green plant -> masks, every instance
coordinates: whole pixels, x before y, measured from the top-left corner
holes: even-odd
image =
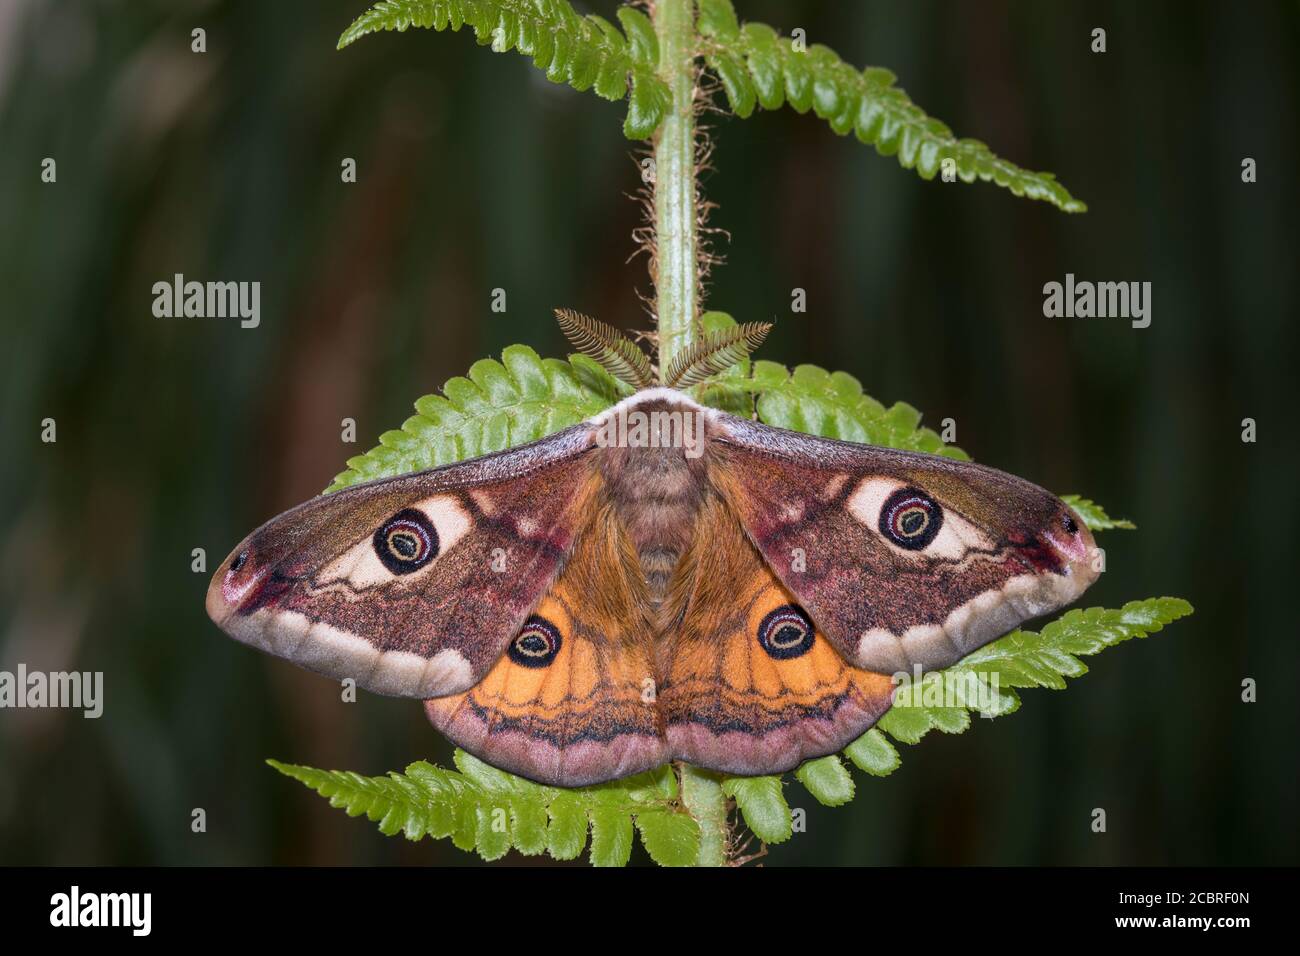
[[[384,0],[358,19],[340,38],[340,48],[369,33],[417,26],[454,31],[469,26],[481,44],[530,56],[551,80],[629,103],[623,129],[630,139],[653,138],[653,253],[658,379],[690,388],[700,401],[775,425],[824,436],[966,458],[920,422],[920,413],[902,402],[887,407],[866,395],[853,376],[806,365],[793,368],[747,358],[766,328],[700,309],[701,207],[696,177],[701,70],[716,75],[732,113],[748,117],[756,107],[811,109],[841,135],[849,131],[928,180],[946,166],[966,183],[980,178],[1071,212],[1085,209],[1050,174],[1023,171],[972,140],[960,140],[912,104],[886,69],[855,70],[822,45],[803,49],[764,24],[740,24],[729,0],[657,0],[650,16],[631,5],[617,11],[622,31],[597,16],[579,16],[565,0]],[[626,864],[637,832],[652,860],[663,865],[737,865],[792,836],[791,814],[780,777],[732,778],[679,764],[610,784],[573,790],[542,786],[501,772],[458,750],[455,771],[416,762],[403,772],[377,777],[270,762],[353,815],[364,814],[388,835],[450,837],[456,846],[496,860],[511,850],[572,860],[588,846],[595,865]],[[525,345],[506,348],[499,361],[485,359],[416,404],[417,413],[368,452],[351,459],[326,492],[367,480],[438,466],[542,437],[610,406],[630,390],[620,379],[644,381],[656,374],[589,319],[565,313],[560,321],[584,351],[565,360],[541,358]],[[886,776],[901,764],[894,742],[916,744],[932,729],[958,734],[969,728],[971,712],[998,717],[1018,710],[1020,688],[1061,688],[1088,670],[1080,658],[1134,637],[1144,637],[1192,611],[1180,598],[1154,598],[1115,609],[1072,610],[1037,632],[1016,630],[907,690],[912,697],[843,751],[849,762],[870,776]],[[793,775],[819,802],[836,807],[854,798],[855,779],[837,754],[802,764]],[[1093,531],[1132,527],[1084,498],[1067,497]],[[956,706],[929,706],[927,690],[943,683],[957,690]],[[746,831],[761,843],[753,854]]]

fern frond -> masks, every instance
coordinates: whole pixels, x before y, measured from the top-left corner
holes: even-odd
[[[754,362],[749,376],[744,379],[728,379],[729,387],[749,390],[757,396],[755,405],[759,419],[766,423],[824,437],[919,451],[966,460],[970,457],[958,446],[945,444],[936,432],[920,425],[921,412],[906,403],[898,402],[888,407],[864,393],[861,382],[845,372],[831,372],[814,365],[800,365],[791,370],[778,363],[758,359]]]
[[[795,50],[792,40],[764,23],[740,24],[730,0],[700,0],[698,22],[706,64],[718,75],[732,111],[739,117],[749,117],[756,105],[775,110],[787,102],[800,114],[811,108],[841,136],[852,130],[861,142],[874,145],[879,155],[896,155],[899,163],[929,181],[939,172],[945,158],[954,160],[954,173],[968,184],[976,179],[993,182],[1019,196],[1046,201],[1066,212],[1085,212],[1085,204],[1073,198],[1051,173],[1029,171],[995,155],[980,140],[955,138],[948,127],[916,106],[902,89],[895,86],[896,76],[886,68],[855,69],[825,45],[813,44],[804,51]]]
[[[476,362],[465,377],[455,377],[445,382],[442,395],[425,395],[414,404],[417,414],[405,420],[400,429],[382,433],[377,447],[347,460],[347,469],[334,478],[326,493],[369,480],[427,469],[500,450],[537,439],[597,414],[624,396],[629,389],[588,357],[576,354],[570,360],[542,359],[528,346],[516,345],[504,349],[500,361],[486,359]]]
[[[590,861],[597,866],[623,866],[629,861],[634,826],[648,854],[656,863],[670,867],[694,863],[701,839],[697,823],[680,809],[676,777],[668,766],[621,781],[616,785],[567,790],[545,786],[504,773],[459,750],[455,754],[456,770],[446,770],[422,761],[411,764],[404,772],[375,778],[344,771],[326,771],[268,760],[269,765],[320,794],[352,816],[366,815],[386,835],[404,834],[408,840],[449,837],[459,849],[478,852],[485,860],[499,859],[513,848],[526,856],[547,853],[557,859],[575,859],[587,845],[590,828]]]
[[[495,53],[513,50],[530,57],[552,82],[565,83],[580,91],[591,90],[607,100],[630,99],[623,132],[629,139],[648,139],[661,122],[672,100],[668,87],[657,75],[658,42],[649,19],[637,9],[624,6],[616,14],[625,32],[597,15],[579,15],[566,0],[382,0],[355,20],[339,38],[339,50],[364,36],[381,31],[404,31],[411,27],[456,32],[468,24],[481,45],[489,45]]]
[[[1068,679],[1082,677],[1089,669],[1078,657],[1094,654],[1129,639],[1144,637],[1193,612],[1192,606],[1183,599],[1163,597],[1130,602],[1118,609],[1089,608],[1072,610],[1037,632],[1017,630],[976,651],[943,672],[932,673],[895,700],[895,704],[878,723],[876,728],[905,743],[914,744],[933,728],[948,733],[961,733],[969,727],[971,711],[995,717],[1015,712],[1021,706],[1016,688],[1065,689]],[[926,706],[927,688],[957,690],[970,684],[948,680],[945,676],[976,676],[993,694],[984,700],[962,699],[960,691],[954,706]]]
[[[567,309],[556,309],[555,315],[561,330],[578,351],[592,359],[617,379],[634,388],[646,388],[655,384],[655,377],[649,358],[642,349],[616,329],[589,316]]]
[[[669,368],[664,384],[670,387],[687,388],[695,385],[738,364],[759,346],[772,328],[772,323],[750,322],[728,329],[706,333],[691,346],[676,356]]]
[[[1132,521],[1121,519],[1112,519],[1101,506],[1090,500],[1077,495],[1063,495],[1061,499],[1078,514],[1089,529],[1094,531],[1118,529],[1135,530],[1136,526]]]

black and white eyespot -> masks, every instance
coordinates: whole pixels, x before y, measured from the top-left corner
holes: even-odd
[[[879,532],[892,543],[907,550],[920,551],[933,541],[942,527],[944,518],[943,510],[935,500],[913,486],[899,489],[890,495],[882,505],[879,518]]]
[[[511,661],[521,666],[532,668],[542,668],[551,664],[558,654],[562,645],[562,640],[559,630],[550,621],[534,614],[526,620],[519,634],[509,646],[507,652]]]
[[[373,545],[376,555],[388,570],[397,575],[409,574],[427,565],[439,552],[439,538],[431,522],[423,511],[413,508],[408,508],[399,512],[382,525],[374,534]]]
[[[769,656],[779,660],[787,660],[801,656],[811,650],[815,636],[813,624],[804,610],[797,605],[783,605],[768,613],[759,624],[757,634],[759,644]]]

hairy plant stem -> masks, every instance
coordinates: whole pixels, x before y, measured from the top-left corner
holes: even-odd
[[[657,312],[659,371],[661,381],[675,356],[691,345],[695,338],[698,297],[699,240],[697,223],[695,98],[696,84],[694,0],[654,0],[653,21],[659,44],[660,59],[659,74],[671,90],[672,106],[657,135],[654,148],[654,205],[657,271],[654,277]]]
[[[660,49],[660,75],[672,91],[672,107],[658,132],[654,147],[654,206],[657,268],[654,276],[657,312],[659,378],[662,382],[675,357],[695,342],[698,299],[699,242],[697,209],[695,101],[696,85],[695,0],[654,0],[653,21]],[[682,805],[699,825],[701,837],[698,865],[721,866],[727,863],[727,803],[717,776],[684,764],[677,765]]]

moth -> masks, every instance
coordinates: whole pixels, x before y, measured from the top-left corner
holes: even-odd
[[[942,669],[1027,620],[1073,602],[1096,578],[1093,536],[1064,502],[1027,481],[978,464],[790,432],[704,406],[677,388],[646,387],[588,421],[512,449],[414,474],[371,482],[313,499],[271,520],[240,543],[218,569],[207,592],[207,613],[231,637],[315,671],[379,693],[422,699],[431,724],[457,745],[489,763],[544,784],[572,787],[612,780],[677,760],[736,775],[774,774],[843,748],[873,725],[891,706],[895,673]]]

